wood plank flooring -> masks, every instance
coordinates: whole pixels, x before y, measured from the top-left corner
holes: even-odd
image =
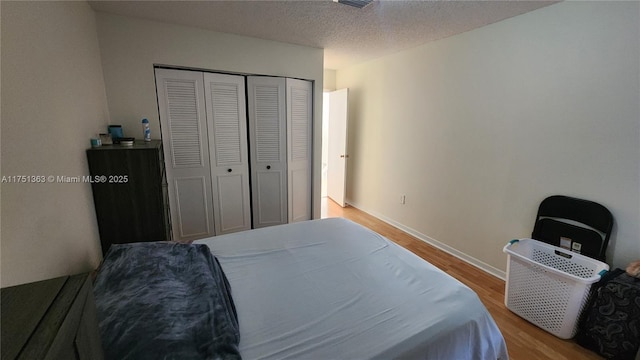
[[[404,247],[446,272],[472,289],[476,292],[495,320],[505,339],[511,360],[547,359],[554,360],[576,360],[603,359],[596,354],[581,347],[571,340],[562,340],[529,323],[511,312],[504,306],[504,290],[505,282],[396,228],[364,212],[352,207],[342,208],[334,202],[327,198],[323,198],[322,209],[322,217],[341,217],[349,219],[371,229]]]

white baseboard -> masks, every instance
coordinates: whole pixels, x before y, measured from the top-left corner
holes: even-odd
[[[437,248],[462,260],[476,267],[485,272],[506,281],[506,272],[492,266],[452,247],[430,237],[387,217],[376,212],[368,210],[347,199],[346,203],[362,211],[411,235]]]

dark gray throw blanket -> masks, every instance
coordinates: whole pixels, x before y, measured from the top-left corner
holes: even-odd
[[[165,243],[145,243],[115,244],[111,246],[98,273],[94,286],[99,322],[106,359],[240,359],[238,348],[239,332],[237,317],[228,282],[217,260],[206,245],[200,244]]]

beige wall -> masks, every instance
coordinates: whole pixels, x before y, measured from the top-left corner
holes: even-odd
[[[30,175],[37,176],[79,176],[88,174],[85,149],[89,147],[89,139],[106,126],[108,118],[94,13],[86,2],[13,2],[1,1],[2,120],[1,153],[2,176]],[[102,258],[90,184],[54,182],[40,184],[6,183],[1,184],[1,286],[3,287],[95,269]]]
[[[530,236],[537,207],[542,199],[553,194],[564,194],[600,202],[613,212],[616,222],[608,254],[609,263],[621,267],[640,256],[640,97],[639,2],[563,2],[466,33],[336,72],[337,88],[350,88],[349,173],[347,196],[350,202],[419,236],[438,242],[444,247],[499,275],[504,275],[507,260],[501,249],[510,239]],[[400,205],[401,194],[406,195],[406,205]]]
[[[137,137],[141,135],[140,119],[147,117],[151,124],[152,138],[160,138],[159,119],[155,89],[154,64],[220,71],[299,78],[314,81],[314,151],[313,182],[314,217],[320,217],[320,172],[323,71],[323,50],[319,49],[214,32],[200,29],[98,13],[98,30],[111,123],[123,125],[125,135]]]
[[[336,89],[336,70],[328,69],[324,69],[324,73],[323,77],[324,81],[324,87],[323,89],[325,92],[330,91],[335,91]]]

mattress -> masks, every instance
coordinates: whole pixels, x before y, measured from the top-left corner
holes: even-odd
[[[475,293],[466,286],[429,263],[371,230],[345,219],[333,218],[282,225],[203,239],[195,242],[207,245],[220,263],[228,279],[237,310],[240,333],[240,353],[244,359],[379,359],[402,358],[451,359],[508,359],[504,338],[492,318]]]

